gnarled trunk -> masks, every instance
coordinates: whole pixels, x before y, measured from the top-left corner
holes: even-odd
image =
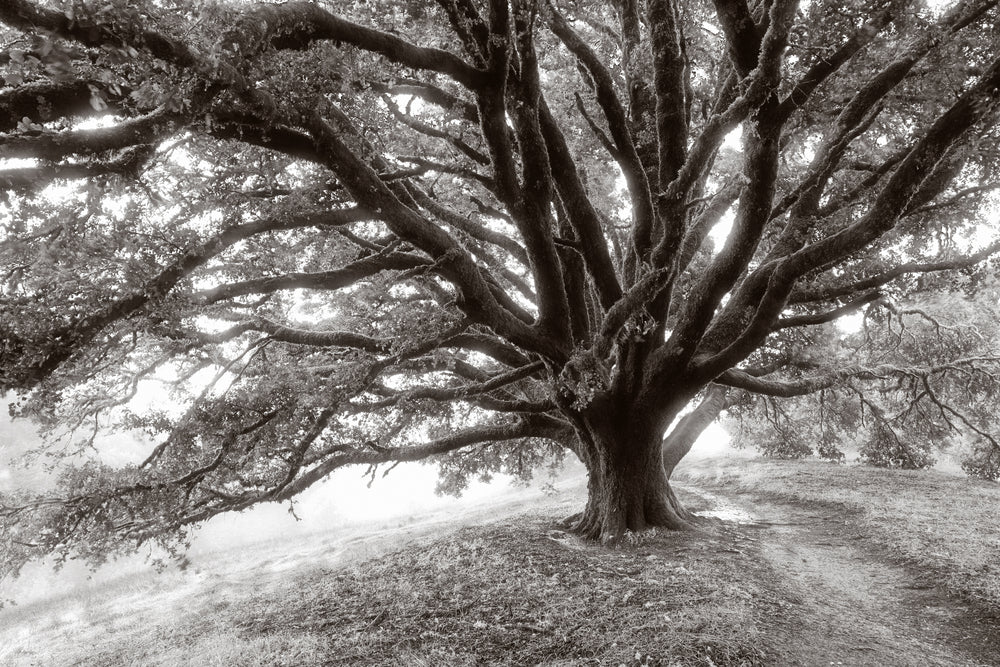
[[[691,526],[693,515],[682,507],[672,490],[662,464],[662,434],[654,427],[643,423],[641,419],[616,419],[613,415],[606,414],[598,416],[590,416],[579,430],[582,443],[580,455],[588,471],[588,500],[585,510],[567,520],[569,529],[585,537],[607,543],[619,542],[627,531],[638,532],[651,528],[683,529]]]

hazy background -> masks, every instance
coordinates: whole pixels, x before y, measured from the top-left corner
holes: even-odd
[[[291,515],[288,504],[263,504],[241,513],[217,516],[195,531],[189,556],[193,566],[238,553],[241,558],[267,557],[287,547],[288,552],[304,549],[305,545],[327,543],[331,537],[345,537],[404,526],[417,520],[446,522],[450,518],[489,508],[495,502],[516,498],[542,497],[548,484],[579,486],[583,494],[585,470],[572,454],[556,477],[541,469],[527,488],[505,475],[495,475],[491,483],[476,482],[459,498],[435,494],[437,471],[435,465],[415,463],[400,464],[384,479],[380,469],[369,487],[364,467],[342,469],[300,495]],[[109,563],[95,572],[77,562],[71,561],[54,573],[51,559],[28,565],[18,579],[0,585],[0,599],[14,599],[21,605],[67,594],[86,593],[130,573],[148,575],[152,568],[145,553]],[[27,468],[20,460],[24,452],[43,444],[34,425],[24,419],[12,420],[5,410],[0,411],[0,493],[17,488],[42,489],[51,482],[39,463]],[[99,437],[95,443],[102,459],[111,464],[141,461],[154,445],[134,435],[118,433]],[[734,449],[724,428],[714,423],[696,444],[689,457],[697,459],[723,454],[755,457],[753,448]],[[961,474],[958,464],[947,455],[939,455],[938,470]],[[846,452],[849,463],[856,458],[856,452]]]

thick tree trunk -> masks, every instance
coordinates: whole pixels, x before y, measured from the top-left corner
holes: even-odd
[[[662,437],[660,432],[629,421],[603,417],[589,419],[581,436],[584,441],[581,456],[588,470],[588,499],[585,511],[567,519],[567,528],[585,537],[607,543],[619,542],[627,531],[638,532],[653,528],[663,528],[677,530],[691,527],[693,515],[682,507],[671,488],[661,460]]]

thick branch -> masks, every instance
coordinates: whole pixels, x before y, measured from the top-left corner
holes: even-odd
[[[412,253],[389,252],[382,254],[378,254],[358,260],[339,269],[319,272],[298,272],[222,285],[193,295],[200,303],[212,304],[220,301],[250,294],[268,294],[283,290],[302,289],[336,290],[353,285],[362,280],[387,270],[404,270],[432,266],[425,256]]]
[[[664,440],[662,450],[662,464],[668,479],[676,466],[691,449],[696,441],[704,431],[719,415],[726,406],[730,387],[713,383],[707,389],[702,401],[689,413],[681,418]]]
[[[522,417],[499,425],[470,429],[426,444],[401,448],[387,448],[382,451],[359,451],[332,456],[301,475],[273,499],[284,500],[291,498],[339,468],[349,465],[369,465],[391,462],[400,462],[421,460],[481,443],[492,443],[532,437],[539,437],[561,440],[571,437],[572,431],[568,425],[548,417],[539,415]]]
[[[759,52],[761,47],[762,35],[752,16],[745,0],[714,0],[717,15],[727,41],[730,57],[738,72],[743,76],[749,74],[757,65]]]
[[[288,2],[278,5],[258,4],[240,18],[234,28],[227,32],[222,41],[223,49],[243,56],[254,55],[267,46],[278,48],[303,48],[313,41],[328,40],[350,44],[364,50],[377,53],[392,61],[415,69],[433,71],[448,75],[469,88],[477,88],[485,83],[482,73],[449,52],[434,48],[417,46],[395,35],[356,24],[333,14],[317,4],[310,2]]]
[[[32,158],[54,161],[58,161],[67,156],[77,154],[92,155],[112,150],[152,144],[176,129],[181,119],[177,116],[161,109],[144,116],[124,121],[112,127],[88,130],[67,130],[59,132],[46,131],[33,135],[12,135],[3,138],[0,144],[0,158]]]

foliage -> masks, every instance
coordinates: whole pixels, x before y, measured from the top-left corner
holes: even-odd
[[[1000,399],[996,382],[998,341],[995,323],[999,316],[995,277],[975,275],[963,291],[955,291],[948,285],[934,285],[930,293],[918,294],[922,308],[886,307],[869,309],[858,332],[831,336],[822,343],[813,342],[813,351],[829,358],[842,358],[872,369],[882,366],[882,371],[856,376],[850,381],[820,392],[772,405],[774,401],[746,396],[730,409],[730,418],[745,442],[778,459],[813,454],[814,448],[801,443],[815,443],[815,452],[824,458],[843,458],[842,448],[857,451],[861,460],[874,466],[913,469],[933,466],[936,452],[953,451],[959,455],[966,473],[984,479],[998,480],[997,451],[992,434],[996,401]],[[902,374],[885,373],[918,362]]]
[[[218,514],[290,499],[336,469],[442,457],[446,488],[458,489],[474,471],[524,470],[563,448],[581,457],[591,474],[590,501],[574,529],[592,538],[619,539],[629,530],[686,525],[662,471],[639,482],[631,472],[659,456],[663,434],[688,403],[714,383],[773,398],[860,393],[865,416],[898,431],[900,401],[909,400],[932,436],[964,426],[987,461],[998,445],[979,419],[985,405],[936,402],[959,384],[993,387],[995,354],[974,337],[901,336],[888,322],[926,296],[979,288],[984,264],[999,248],[993,223],[983,223],[1000,175],[996,1],[962,2],[939,12],[917,0],[834,3],[657,0],[589,3],[492,0],[247,4],[177,0],[9,1],[1,4],[0,221],[0,389],[20,396],[17,414],[45,424],[65,472],[53,494],[27,493],[0,500],[2,575],[47,552],[96,558],[154,539],[182,546],[188,529]],[[96,432],[141,427],[157,444],[114,466],[91,452]],[[881,328],[853,359],[829,323],[859,311]],[[833,433],[821,432],[794,445],[832,447]],[[708,232],[731,221],[731,232],[717,248]]]

